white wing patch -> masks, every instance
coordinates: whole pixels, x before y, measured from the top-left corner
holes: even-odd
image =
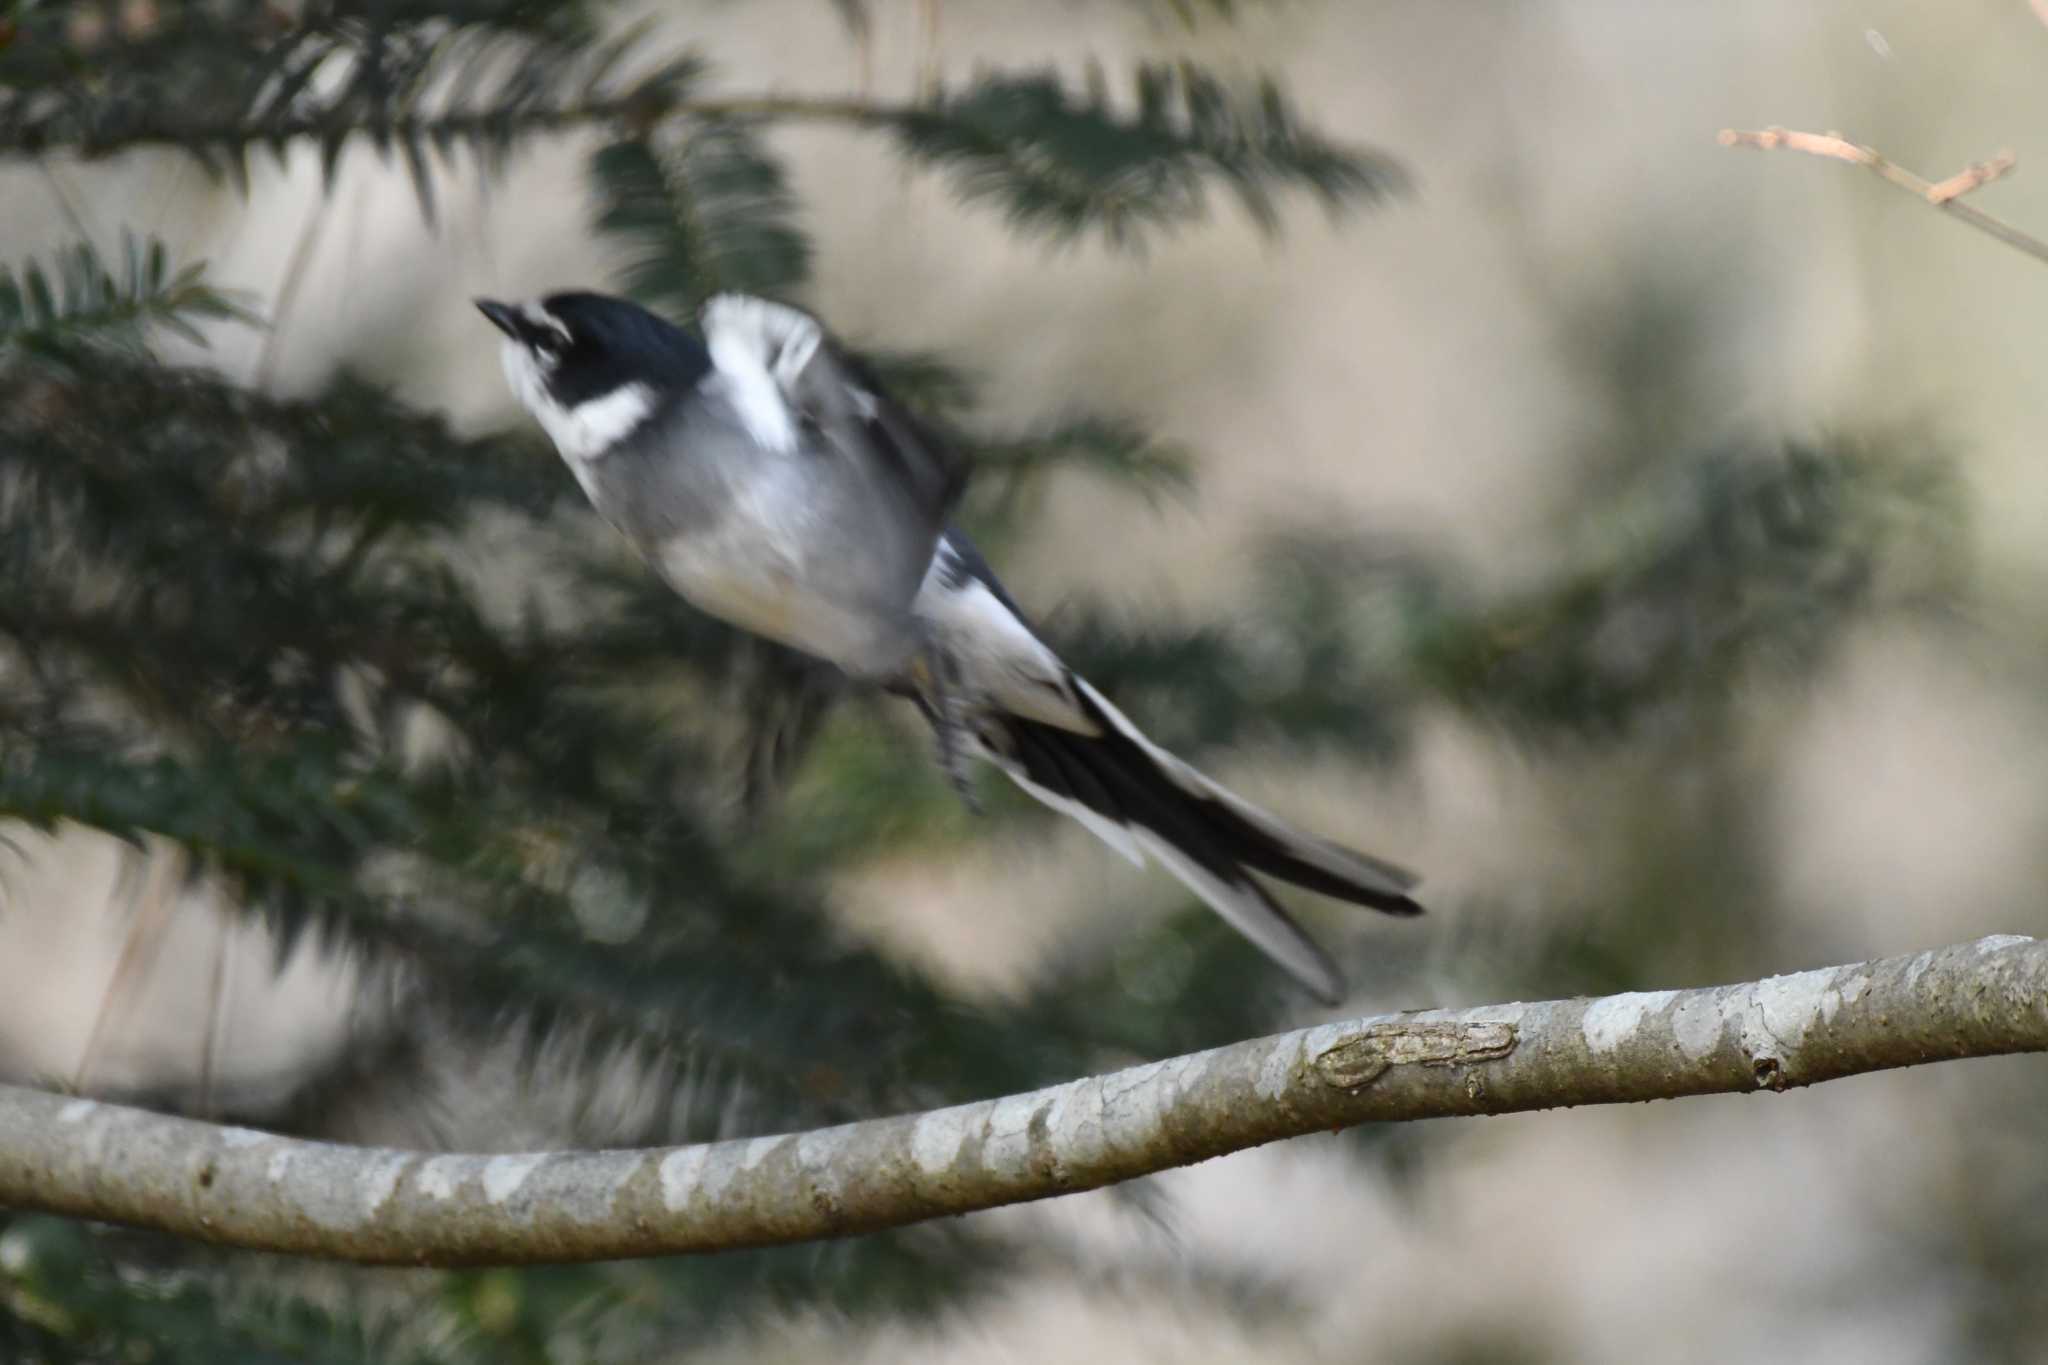
[[[1068,671],[1058,657],[980,580],[964,575],[952,547],[942,539],[913,604],[913,614],[935,631],[960,670],[968,693],[978,694],[1013,714],[1091,736],[1098,732],[1071,694]]]
[[[798,310],[751,296],[724,294],[712,298],[701,311],[701,325],[715,371],[713,379],[722,388],[751,436],[769,450],[785,454],[797,446],[797,416],[791,396],[800,376],[822,344],[822,330],[814,319]]]

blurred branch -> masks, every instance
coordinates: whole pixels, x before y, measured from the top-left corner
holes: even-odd
[[[368,1263],[434,1264],[555,1262],[712,1251],[843,1236],[1112,1184],[1284,1138],[1367,1123],[1798,1087],[1861,1073],[1944,1060],[2048,1049],[2048,942],[2008,935],[1897,958],[1714,988],[1422,1012],[1336,1022],[989,1101],[797,1134],[643,1151],[444,1155],[312,1143],[18,1088],[0,1087],[0,1206],[145,1226],[209,1242]]]
[[[1125,96],[1112,98],[1106,74],[1093,68],[1078,88],[1051,70],[984,73],[954,89],[933,84],[911,102],[780,94],[680,97],[664,112],[697,120],[834,123],[891,134],[904,157],[944,172],[965,199],[997,204],[1015,224],[1067,239],[1097,227],[1113,245],[1136,245],[1147,231],[1194,221],[1204,212],[1207,187],[1227,188],[1261,231],[1279,228],[1276,191],[1306,191],[1333,213],[1400,193],[1409,185],[1405,169],[1382,153],[1329,140],[1303,121],[1275,82],[1230,83],[1193,63],[1141,63]]]
[[[2040,261],[2048,264],[2048,243],[1962,201],[1962,196],[2017,169],[2015,156],[2005,151],[1986,162],[1976,163],[1938,183],[1929,182],[1896,165],[1871,148],[1852,143],[1837,133],[1816,134],[1769,127],[1760,131],[1722,130],[1717,139],[1723,146],[1773,150],[1781,147],[1864,166],[1890,183]]]

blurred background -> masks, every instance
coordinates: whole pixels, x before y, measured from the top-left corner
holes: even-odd
[[[0,1078],[340,1140],[476,1150],[679,1141],[770,1132],[994,1094],[1342,1014],[1717,983],[2038,928],[2048,835],[2048,387],[2036,379],[2048,270],[1846,164],[1717,146],[1722,127],[1839,128],[1933,180],[2010,147],[2022,168],[1971,202],[2047,235],[2048,25],[2022,0],[1836,3],[826,0],[551,6],[510,0],[14,3],[0,20],[0,1045]],[[1865,1077],[1792,1094],[1425,1124],[1303,1139],[1110,1191],[842,1244],[708,1259],[522,1272],[354,1273],[22,1216],[0,1218],[0,1361],[2023,1360],[2048,1359],[2048,1082],[2024,1057]],[[631,561],[509,398],[471,295],[618,288],[680,316],[721,286],[804,302],[978,453],[965,519],[1057,646],[1162,741],[1308,826],[1425,872],[1420,922],[1290,901],[1347,967],[1352,998],[1324,1013],[1184,894],[990,781],[977,819],[945,788],[914,718],[694,616]]]

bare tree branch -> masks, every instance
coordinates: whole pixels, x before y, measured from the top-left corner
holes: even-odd
[[[2005,151],[1985,162],[1975,163],[1940,183],[1931,183],[1889,161],[1874,149],[1849,142],[1838,133],[1818,134],[1774,128],[1755,131],[1723,129],[1717,137],[1722,145],[1751,147],[1763,150],[1785,148],[1840,160],[1865,167],[1883,179],[2035,259],[2048,264],[2048,243],[1961,200],[1962,196],[2017,169],[2016,157]]]
[[[708,1251],[847,1235],[1110,1184],[1291,1136],[1356,1124],[1803,1086],[1859,1073],[1942,1060],[2048,1049],[2048,941],[2000,936],[1920,954],[1715,988],[1414,1013],[1333,1023],[981,1103],[800,1134],[642,1151],[445,1155],[313,1143],[18,1088],[0,1087],[0,1205],[145,1226],[210,1242],[363,1262],[441,1265],[567,1261]]]

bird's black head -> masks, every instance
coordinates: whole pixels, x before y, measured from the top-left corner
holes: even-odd
[[[551,294],[539,300],[516,304],[478,298],[477,307],[506,336],[502,356],[508,380],[521,402],[561,441],[560,431],[609,400],[615,408],[622,405],[621,395],[637,395],[646,402],[627,406],[651,407],[662,394],[692,388],[710,368],[710,355],[699,338],[625,299],[581,291]]]

